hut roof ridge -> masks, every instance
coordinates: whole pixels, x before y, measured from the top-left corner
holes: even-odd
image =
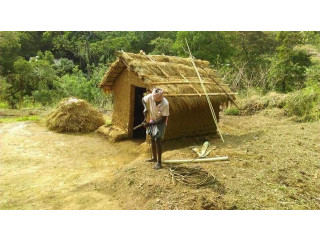
[[[143,52],[136,54],[121,51],[117,53],[118,57],[116,61],[112,63],[109,69],[105,74],[99,86],[107,90],[119,78],[123,71],[127,69],[133,72],[146,87],[150,89],[156,86],[162,88],[167,96],[171,98],[179,97],[179,101],[184,102],[196,102],[196,96],[202,97],[205,96],[197,74],[190,58],[184,58],[175,56],[161,55],[147,55]],[[212,69],[209,62],[204,60],[194,59],[195,64],[204,83],[207,91],[214,100],[220,102],[228,102],[230,97],[225,94],[227,91],[234,99],[234,93],[232,93],[227,84],[223,84],[216,74],[215,70]]]
[[[185,81],[185,77],[197,77],[197,76],[193,69],[192,63],[190,58],[186,58],[174,56],[162,55],[156,55],[136,54],[122,51],[117,53],[118,59],[111,65],[109,69],[105,74],[100,84],[100,88],[106,85],[112,85],[115,80],[120,76],[123,71],[127,68],[136,73],[142,81],[151,82],[154,80],[151,76],[157,76],[159,80],[159,78],[179,78],[183,81]],[[215,75],[214,70],[210,68],[210,63],[204,60],[194,59],[196,66],[200,68],[209,71]]]

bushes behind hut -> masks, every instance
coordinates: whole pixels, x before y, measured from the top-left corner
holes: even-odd
[[[84,133],[93,131],[105,123],[103,116],[103,114],[99,112],[88,103],[84,100],[79,99],[71,97],[72,98],[63,99],[55,110],[48,115],[46,119],[46,126],[51,130],[58,132],[77,132]]]
[[[288,94],[284,94],[273,92],[267,93],[269,94],[263,96],[255,92],[250,94],[249,96],[243,97],[239,99],[239,104],[242,111],[238,111],[238,109],[232,106],[224,110],[225,115],[252,115],[266,109],[279,108],[284,110],[284,114],[293,117],[292,120],[299,121],[320,121],[320,84],[316,82],[312,83],[308,83],[307,87],[297,91]]]
[[[241,99],[240,103],[240,107],[242,110],[242,114],[246,115],[250,115],[255,114],[255,113],[268,108],[283,108],[286,104],[287,95],[274,92],[270,92],[270,93],[264,96],[262,96],[255,94],[249,97],[248,97]]]
[[[287,101],[286,110],[290,116],[294,116],[292,115],[298,116],[296,120],[301,121],[315,121],[320,120],[320,84],[318,83],[314,83],[305,88],[290,94],[289,97]]]

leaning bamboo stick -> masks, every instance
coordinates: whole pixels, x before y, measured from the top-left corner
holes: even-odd
[[[208,77],[202,77],[203,81],[209,84],[217,85],[214,81],[210,81],[212,80],[210,76]],[[181,80],[181,75],[177,76],[175,75],[171,75],[167,78],[170,79],[178,79],[173,81],[179,81],[180,78]],[[193,77],[189,77],[191,76],[187,77],[189,82],[199,83],[199,81],[192,81],[199,78],[197,77],[199,76]],[[153,75],[152,74],[148,74],[148,77],[160,77],[157,74]],[[229,86],[229,84],[225,83],[219,83],[220,85],[225,86]],[[219,81],[219,78],[215,78],[218,79]]]
[[[146,56],[147,58],[154,63],[155,63],[155,65],[168,79],[169,77],[169,75],[159,66],[158,65],[153,59],[153,58],[147,55]]]
[[[227,155],[222,157],[206,158],[191,159],[177,160],[164,160],[161,162],[166,163],[190,163],[205,162],[222,161],[229,160]]]
[[[184,83],[189,83],[189,85],[200,97],[201,95],[197,89],[192,85],[192,82],[191,84],[187,78],[186,80],[186,78],[180,71],[179,73],[183,78],[185,81]]]
[[[164,96],[175,96],[179,97],[180,96],[199,96],[198,94],[188,93],[186,94],[164,94]],[[208,96],[221,96],[226,95],[225,93],[207,93]],[[239,93],[232,93],[232,95],[236,95]],[[206,93],[202,93],[200,94],[204,94]],[[200,96],[204,96],[206,95],[202,95]]]
[[[208,102],[210,110],[212,114],[213,119],[215,123],[219,134],[222,141],[223,143],[224,141],[224,140],[221,132],[218,125],[218,121],[215,114],[212,104],[208,95],[205,87],[203,83],[203,81],[200,75],[193,59],[193,57],[190,50],[189,46],[187,42],[187,39],[185,39],[188,49],[193,66],[195,70],[200,81],[202,87],[206,96],[206,98]]]
[[[212,80],[226,93],[227,93],[228,97],[239,110],[241,110],[240,108],[235,102],[229,95],[225,89],[221,86],[222,85],[218,83],[214,78],[214,77],[211,76],[205,69],[201,67],[202,70],[205,71]]]
[[[160,85],[171,84],[191,84],[189,83],[196,84],[202,84],[198,81],[187,81],[189,82],[185,81],[167,81],[163,82],[153,82],[149,84],[152,85],[158,85],[162,84]],[[205,84],[217,85],[216,83],[212,82],[202,82]],[[224,86],[229,86],[226,84],[224,84]]]

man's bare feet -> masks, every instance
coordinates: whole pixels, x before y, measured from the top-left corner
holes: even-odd
[[[145,161],[147,162],[158,162],[156,160],[152,158],[153,159],[149,159]]]
[[[161,164],[157,163],[153,168],[153,169],[158,170],[162,168],[163,168]]]

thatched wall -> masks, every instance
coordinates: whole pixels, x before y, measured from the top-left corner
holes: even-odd
[[[216,133],[216,127],[213,120],[208,104],[204,104],[197,107],[192,108],[188,109],[180,109],[176,107],[175,101],[171,101],[169,97],[168,99],[170,106],[170,116],[168,122],[168,124],[165,135],[165,139],[171,139],[190,136],[194,136],[208,134]],[[219,105],[213,103],[213,105],[217,119],[219,116]]]

